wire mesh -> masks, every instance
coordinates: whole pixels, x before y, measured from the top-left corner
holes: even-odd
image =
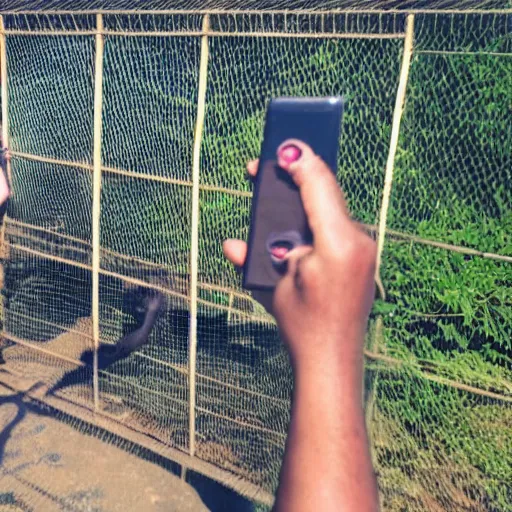
[[[101,166],[99,270],[99,344],[110,346],[134,328],[145,289],[159,290],[166,304],[147,343],[125,359],[106,366],[97,360],[100,412],[170,448],[192,453],[204,462],[205,474],[221,467],[218,478],[241,492],[256,494],[267,504],[276,487],[289,418],[292,374],[274,322],[241,287],[240,275],[225,261],[220,242],[227,237],[247,239],[252,186],[245,176],[245,163],[258,155],[267,100],[276,95],[345,95],[347,103],[340,144],[339,178],[354,216],[377,233],[396,98],[404,54],[407,13],[376,1],[367,7],[380,12],[341,12],[344,2],[303,3],[291,12],[264,10],[284,6],[277,0],[250,12],[209,12],[207,26],[200,11],[165,13],[114,13],[102,15],[104,45],[102,103]],[[512,194],[511,67],[510,12],[424,12],[415,13],[413,51],[391,183],[380,273],[387,297],[375,302],[368,338],[366,404],[384,510],[511,510],[512,453],[506,436],[511,427],[512,376],[511,371]],[[29,13],[4,15],[8,85],[8,129],[13,192],[4,228],[2,355],[8,368],[32,375],[69,400],[93,408],[93,246],[92,228],[95,17],[92,13],[60,14]],[[202,39],[208,43],[204,128],[197,131]],[[437,2],[434,6],[474,9],[506,9],[506,2]],[[197,262],[191,259],[193,195],[198,188]],[[200,143],[199,180],[193,184],[193,143]],[[191,317],[196,320],[197,351],[190,352]],[[128,3],[97,3],[86,8],[129,8]],[[52,2],[46,8],[72,8],[68,2]],[[197,290],[189,272],[197,263]],[[22,8],[13,0],[4,9]],[[170,8],[164,1],[151,7]],[[326,11],[300,11],[301,7]]]
[[[267,10],[291,10],[288,0],[245,0],[241,2],[234,0],[147,0],[142,3],[138,0],[74,0],[50,0],[41,5],[35,0],[4,0],[4,10],[22,11],[49,10],[67,10],[71,11],[90,10],[135,10],[139,11],[172,10],[180,9],[185,10],[229,10],[229,9],[262,11]],[[368,0],[364,2],[364,10],[399,10],[422,9],[429,11],[455,9],[481,10],[504,9],[510,7],[508,0],[433,0],[426,2],[422,0],[402,0],[398,1],[380,0]],[[360,0],[295,0],[294,5],[294,10],[360,10],[363,5]]]
[[[510,464],[505,463],[504,458],[510,460],[510,450],[506,448],[511,416],[510,403],[494,400],[427,380],[413,368],[392,368],[388,366],[378,370],[379,379],[376,401],[377,405],[372,418],[371,433],[374,449],[374,459],[379,481],[384,510],[436,511],[441,510],[510,510]]]
[[[510,58],[490,55],[421,55],[417,55],[411,67],[410,86],[395,176],[394,205],[390,214],[390,227],[421,236],[453,244],[511,256],[511,246],[499,237],[501,230],[496,224],[505,227],[509,222],[511,207],[512,132],[509,121],[512,72]],[[432,69],[442,73],[444,80],[438,80],[432,74]],[[437,144],[432,143],[434,134],[441,139]],[[436,186],[436,195],[431,194],[432,184]],[[432,127],[432,131],[425,131],[424,126]]]

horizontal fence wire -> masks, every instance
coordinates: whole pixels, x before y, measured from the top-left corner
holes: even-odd
[[[467,56],[484,55],[496,57],[512,57],[512,53],[503,52],[481,51],[471,51],[439,50],[417,50],[414,54],[423,55],[443,55],[447,56],[454,55],[463,56]]]
[[[277,32],[273,33],[265,32],[214,32],[210,31],[205,34],[210,37],[237,37],[282,38],[305,39],[397,39],[404,38],[404,33],[390,34],[343,33],[336,34],[332,33],[297,33]],[[144,32],[106,30],[102,33],[106,36],[129,37],[202,37],[204,34],[199,31],[150,31]],[[58,30],[53,31],[45,30],[37,31],[33,30],[4,30],[4,34],[10,36],[81,36],[96,35],[97,31],[89,30],[66,31]]]
[[[151,181],[161,183],[165,183],[173,185],[179,185],[192,188],[193,184],[192,181],[181,180],[176,178],[172,178],[163,176],[141,173],[133,171],[105,166],[101,166],[102,172],[131,178]],[[15,151],[11,151],[12,157],[25,159],[29,160],[70,167],[74,167],[89,171],[93,171],[93,166],[82,162],[76,162],[46,157]],[[252,197],[252,193],[247,191],[237,190],[211,185],[199,184],[200,190],[226,193],[234,196],[247,197]]]
[[[40,241],[39,238],[15,231],[10,226],[25,228],[40,232],[49,234],[62,239],[82,244],[88,248],[78,249],[73,245],[73,250],[81,251],[85,254],[90,254],[91,242],[62,233],[55,232],[54,230],[30,224],[10,218],[7,218],[5,223],[7,231],[10,235],[28,239],[34,241]],[[131,263],[136,263],[158,270],[166,272],[172,272],[172,269],[165,265],[157,263],[134,256],[130,256],[101,246],[102,258],[109,257],[121,259],[125,260]],[[199,281],[198,286],[203,289],[227,293],[244,300],[252,300],[251,296],[247,293],[241,293],[238,289]],[[72,264],[74,260],[70,259],[65,259],[67,263]],[[371,226],[368,226],[369,231],[375,228]],[[186,293],[179,296],[187,297]],[[235,308],[233,311],[242,311]],[[147,283],[150,288],[151,283]],[[170,289],[164,288],[165,289],[171,291]]]
[[[410,362],[380,353],[376,353],[365,349],[364,356],[371,361],[380,362],[395,367],[411,367],[418,371],[421,378],[444,385],[444,386],[472,393],[481,396],[505,402],[512,403],[512,396],[494,392],[458,382],[432,373],[436,367],[436,363],[432,361],[420,361]],[[15,343],[46,355],[80,366],[88,366],[86,363],[38,346],[31,342],[20,338],[4,331],[3,336]],[[286,404],[287,401],[240,387],[200,373],[196,372],[197,378],[206,380],[228,388],[260,398]],[[170,363],[153,358],[144,354],[138,354],[139,357],[157,362],[187,376],[188,370]],[[63,326],[59,326],[62,330],[75,333],[92,340],[92,336]],[[507,384],[512,390],[512,381]],[[31,319],[41,321],[32,317],[26,316]],[[273,434],[280,434],[276,430]],[[161,396],[170,396],[165,393]],[[110,378],[113,374],[108,374]],[[144,387],[145,390],[151,390]]]
[[[102,275],[115,278],[128,283],[146,288],[148,288],[189,301],[189,296],[166,287],[149,283],[143,280],[127,276],[100,268],[99,273]],[[56,256],[43,252],[31,249],[18,244],[6,242],[6,245],[22,252],[46,259],[62,263],[79,268],[92,271],[92,266]],[[241,316],[255,322],[264,322],[266,323],[270,321],[270,317],[253,315],[244,311],[206,300],[198,297],[197,301],[202,304],[224,311]]]
[[[236,10],[230,9],[205,9],[189,10],[185,9],[151,10],[138,9],[126,10],[107,9],[73,10],[46,9],[37,11],[33,10],[0,10],[0,14],[7,15],[91,15],[99,14],[108,15],[222,15],[257,15],[268,14],[287,15],[291,14],[312,15],[353,14],[359,15],[372,14],[388,15],[393,14],[448,14],[512,14],[512,8],[480,9],[456,9],[452,8],[440,9],[416,9],[412,8],[396,9],[356,9],[331,9],[327,10],[321,9],[295,9],[269,9],[262,10],[240,9]]]
[[[477,249],[426,239],[415,235],[386,228],[386,232],[395,237],[410,240],[420,244],[429,245],[455,252],[508,262],[512,262],[512,256],[504,255],[482,251]],[[183,186],[192,188],[192,181],[188,181],[148,174],[139,173],[127,170],[101,166],[102,172],[114,174],[151,181]],[[93,171],[93,166],[82,162],[76,162],[39,156],[15,151],[11,151],[13,157],[71,167],[80,168],[89,171]],[[210,185],[199,184],[199,189],[205,191],[219,192],[231,195],[237,197],[245,197],[252,198],[252,192],[248,191],[243,191]],[[364,226],[371,231],[375,231],[376,227],[372,225],[365,224]],[[33,225],[33,229],[44,229],[37,226]],[[10,218],[8,222],[18,222]],[[78,241],[86,243],[85,241],[76,239]],[[60,236],[60,234],[53,232],[52,233]]]
[[[205,31],[194,23],[193,28],[187,27],[177,29],[147,28],[129,29],[123,26],[115,28],[109,26],[108,20],[125,20],[138,19],[151,20],[189,16],[194,19],[201,17],[197,13],[174,11],[176,12],[144,14],[139,12],[121,14],[116,11],[96,15],[105,16],[106,20],[101,32],[104,36],[143,37],[200,37],[204,35],[210,37],[286,38],[341,39],[392,39],[405,37],[403,31],[397,28],[397,22],[401,26],[403,14],[391,14],[367,13],[366,16],[373,17],[373,22],[366,26],[360,26],[359,22],[354,27],[354,19],[358,20],[364,15],[357,13],[343,12],[319,13],[295,11],[271,11],[263,13],[239,12],[206,13],[201,15],[215,17],[215,22]],[[84,36],[97,34],[99,29],[86,19],[80,19],[80,24],[76,22],[79,16],[90,16],[90,14],[47,14],[43,12],[38,14],[21,13],[14,15],[6,15],[10,21],[17,20],[22,26],[15,28],[4,26],[3,35],[30,36],[34,35],[63,36],[67,35]],[[46,27],[32,26],[36,20],[45,21]],[[56,15],[67,17],[67,23],[55,19]],[[382,17],[393,22],[383,27]],[[224,25],[228,22],[228,30]]]

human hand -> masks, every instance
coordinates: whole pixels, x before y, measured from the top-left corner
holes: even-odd
[[[296,140],[288,140],[278,148],[278,165],[289,173],[298,187],[314,240],[313,245],[292,250],[286,256],[287,270],[276,287],[270,304],[265,305],[276,318],[283,340],[288,345],[293,365],[318,362],[321,366],[328,358],[339,356],[341,345],[344,360],[356,363],[355,359],[361,359],[363,350],[362,342],[375,292],[375,280],[376,243],[350,218],[342,192],[332,172],[307,144]],[[243,266],[248,246],[241,240],[225,240],[223,247],[225,256],[236,266]],[[251,176],[256,176],[258,161],[248,163],[248,171]]]
[[[0,172],[0,206],[4,204],[4,202],[8,199],[10,195],[10,191],[6,175],[3,168],[7,163],[10,159],[10,154],[8,148],[2,148],[1,162],[2,164],[2,172]]]

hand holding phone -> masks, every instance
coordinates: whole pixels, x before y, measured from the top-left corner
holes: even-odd
[[[332,172],[336,173],[343,102],[342,97],[328,98],[278,98],[271,101],[268,108],[261,152],[252,205],[251,223],[244,272],[243,287],[249,290],[272,290],[277,284],[285,268],[283,264],[286,254],[294,248],[312,243],[312,235],[302,203],[299,190],[288,173],[278,166],[276,158],[277,152],[285,140],[297,139],[309,145],[315,153],[324,160]],[[292,158],[300,150],[292,145],[284,150]]]
[[[258,176],[259,171],[271,171],[270,176],[276,177],[277,170],[264,162],[277,159],[281,169],[287,173],[297,187],[307,209],[307,217],[314,240],[312,244],[288,253],[286,270],[272,291],[254,290],[253,297],[263,304],[257,296],[265,295],[272,298],[266,310],[276,319],[280,337],[287,349],[294,376],[294,392],[288,439],[275,505],[279,509],[286,508],[297,509],[307,502],[321,503],[322,510],[342,503],[348,509],[378,510],[378,488],[372,465],[363,409],[361,405],[364,369],[364,344],[369,314],[375,294],[376,244],[352,218],[333,171],[335,164],[314,142],[304,141],[305,136],[297,135],[291,140],[286,133],[284,143],[280,141],[260,163],[250,162],[247,167],[248,173],[257,177],[260,195],[267,185]],[[223,245],[224,254],[237,268],[248,262],[249,284],[261,284],[258,274],[251,274],[258,251],[265,247],[252,234],[249,247],[243,240],[226,240]],[[324,461],[322,477],[326,483],[318,494],[318,482],[304,482],[304,469],[320,460]],[[261,203],[255,196],[252,229],[258,231]],[[326,402],[343,405],[337,408],[325,408]],[[286,233],[289,225],[285,223],[279,229]],[[338,441],[333,451],[333,439]],[[285,192],[294,190],[281,187]],[[268,220],[275,224],[271,215]],[[259,240],[267,241],[264,235]],[[313,450],[311,440],[315,440]]]

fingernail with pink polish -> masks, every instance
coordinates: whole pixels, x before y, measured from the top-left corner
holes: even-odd
[[[280,149],[279,158],[285,162],[285,163],[290,164],[298,160],[302,155],[301,149],[294,145],[288,145]]]

